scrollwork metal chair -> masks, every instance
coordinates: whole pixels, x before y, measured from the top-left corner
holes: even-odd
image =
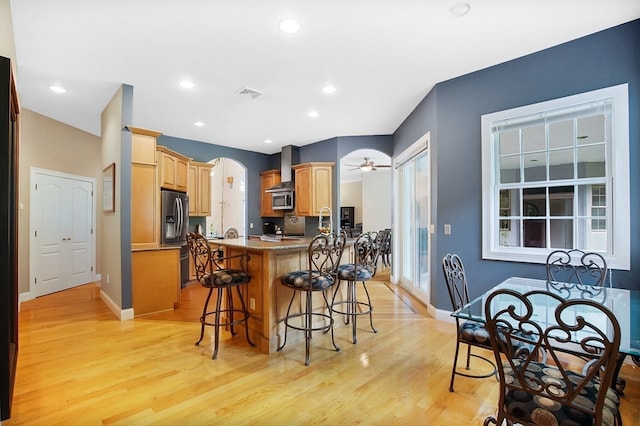
[[[248,321],[250,315],[245,303],[241,288],[249,283],[251,278],[247,270],[247,264],[249,260],[249,254],[244,254],[224,257],[222,250],[212,250],[206,238],[198,233],[188,233],[187,242],[194,264],[197,279],[202,286],[209,289],[200,319],[201,326],[200,339],[194,344],[198,347],[204,336],[205,326],[213,326],[215,331],[214,344],[212,359],[216,359],[218,354],[220,333],[221,327],[229,326],[232,336],[237,335],[234,326],[244,322],[246,339],[250,346],[255,347],[249,336]],[[214,290],[217,291],[215,310],[209,311],[208,306]],[[237,293],[237,298],[240,303],[240,308],[235,308],[232,291],[235,286]],[[239,266],[231,269],[231,264]],[[213,322],[208,318],[213,317]]]
[[[337,272],[338,284],[334,291],[331,304],[331,312],[344,315],[346,324],[352,323],[352,343],[357,343],[356,331],[357,327],[356,321],[358,316],[363,315],[369,315],[370,325],[373,332],[377,333],[372,317],[373,307],[369,293],[365,283],[370,280],[375,276],[377,268],[378,252],[379,247],[377,242],[376,233],[366,233],[359,236],[355,242],[353,248],[354,262],[340,265]],[[340,294],[339,289],[343,280],[347,282],[346,300],[340,300],[336,301],[336,296]],[[358,298],[356,284],[361,281],[366,300]]]
[[[571,292],[580,291],[584,297],[592,297],[602,292],[602,288],[605,284],[608,270],[606,261],[601,254],[594,252],[587,252],[577,249],[569,250],[554,250],[547,256],[546,263],[546,271],[547,281],[550,286],[559,292],[567,294]]]
[[[486,325],[498,370],[500,388],[497,414],[486,418],[484,424],[502,425],[505,420],[509,424],[538,425],[542,424],[579,425],[621,425],[618,395],[611,387],[616,367],[616,359],[620,342],[620,327],[614,315],[605,307],[597,302],[581,299],[563,299],[554,293],[540,290],[521,294],[512,290],[504,289],[493,292],[485,302]],[[571,341],[578,346],[583,354],[591,357],[594,361],[593,367],[580,374],[566,366],[573,365],[581,359],[566,359],[573,351],[566,353],[566,347]],[[504,357],[504,353],[512,353],[515,344],[522,343],[528,344],[533,341],[538,349],[549,354],[546,362],[537,362],[534,352],[520,358]],[[538,318],[535,307],[538,302],[554,308],[554,314],[548,318]],[[597,321],[592,320],[597,314]]]
[[[281,277],[281,284],[293,290],[284,320],[284,337],[282,343],[276,350],[280,351],[285,347],[287,340],[287,333],[289,328],[304,332],[305,346],[305,366],[310,364],[310,343],[313,331],[331,332],[331,341],[336,352],[341,350],[335,343],[333,328],[334,321],[331,315],[331,311],[326,292],[333,287],[337,280],[336,276],[338,266],[344,250],[346,239],[346,234],[342,233],[338,235],[332,234],[320,234],[313,238],[308,247],[308,269],[295,271]],[[313,293],[320,293],[324,300],[320,311],[313,307]],[[296,297],[300,296],[301,301],[298,313],[291,313],[291,309]]]
[[[449,391],[453,392],[455,376],[458,375],[473,378],[486,378],[496,375],[497,367],[493,361],[482,355],[472,352],[472,346],[484,349],[491,349],[488,333],[482,322],[472,320],[462,321],[456,316],[456,346],[451,375]],[[455,254],[446,254],[442,261],[443,272],[454,311],[458,310],[470,302],[465,270],[461,258]],[[481,360],[490,367],[490,371],[484,373],[480,372],[466,373],[457,369],[458,358],[461,344],[467,345],[465,369],[470,370],[471,357]],[[536,350],[532,344],[521,343],[523,344],[514,344],[513,350],[510,354],[514,357],[520,357]]]
[[[472,353],[471,348],[473,346],[479,347],[485,349],[490,349],[489,336],[482,323],[475,321],[462,321],[456,317],[456,346],[451,375],[449,391],[453,392],[455,376],[458,375],[474,378],[486,378],[496,375],[496,365],[488,358],[478,354]],[[463,263],[460,257],[456,254],[449,254],[445,255],[442,261],[443,272],[445,279],[453,310],[458,310],[470,302],[466,275]],[[472,357],[482,360],[490,366],[490,371],[487,373],[467,373],[457,370],[457,363],[461,343],[467,346],[465,370],[470,370],[470,361]]]

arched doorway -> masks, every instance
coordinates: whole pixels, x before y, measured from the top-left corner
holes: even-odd
[[[339,176],[340,183],[339,196],[339,202],[341,213],[339,217],[342,223],[342,207],[354,207],[353,227],[362,231],[378,231],[382,229],[391,228],[392,218],[392,187],[391,158],[381,151],[370,149],[358,149],[346,155],[340,159]]]
[[[246,168],[240,163],[230,158],[220,157],[208,162],[213,165],[211,173],[211,215],[206,217],[206,230],[207,234],[222,235],[228,228],[234,228],[238,230],[239,236],[247,236],[246,223]]]

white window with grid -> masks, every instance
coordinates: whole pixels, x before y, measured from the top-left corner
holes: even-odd
[[[604,255],[610,266],[619,269],[629,269],[630,258],[629,223],[629,159],[628,88],[626,84],[482,116],[483,206],[483,258],[492,259],[544,263],[547,254],[554,249],[577,249],[599,252]]]

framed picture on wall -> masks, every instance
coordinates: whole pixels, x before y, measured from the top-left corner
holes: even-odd
[[[111,213],[115,212],[115,162],[103,169],[102,179],[103,189],[103,213]]]

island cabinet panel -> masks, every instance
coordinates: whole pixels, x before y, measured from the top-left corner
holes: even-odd
[[[144,250],[137,250],[132,252],[132,301],[135,316],[173,309],[175,303],[179,302],[180,288],[180,265],[179,258],[180,254],[179,247],[171,248]]]
[[[159,166],[159,174],[160,186],[163,188],[187,192],[188,188],[188,176],[189,158],[167,148],[163,146],[157,146],[157,162]]]
[[[280,217],[284,216],[284,210],[273,210],[272,205],[272,194],[265,192],[265,190],[272,187],[281,182],[281,172],[278,170],[268,170],[260,173],[261,179],[261,184],[260,188],[261,192],[261,217]]]
[[[262,353],[272,354],[276,352],[284,337],[284,327],[283,322],[293,291],[279,282],[281,277],[293,271],[308,269],[308,249],[309,239],[276,243],[237,239],[239,240],[217,240],[211,243],[224,247],[225,254],[233,256],[242,253],[247,253],[250,257],[248,269],[251,276],[251,280],[243,295],[250,313],[249,326],[250,337]],[[321,312],[325,310],[324,301],[321,293],[317,292],[313,295],[313,311]],[[303,340],[304,334],[290,330],[286,341],[295,344]],[[292,307],[292,312],[298,312],[304,300],[297,296]],[[351,247],[346,247],[342,262],[349,262]],[[237,331],[243,333],[243,328],[238,326]],[[335,326],[338,326],[344,322],[336,321]],[[337,299],[341,300],[344,294],[340,294]]]
[[[315,162],[311,163],[305,163],[293,166],[295,173],[295,210],[297,215],[304,216],[318,216],[322,207],[332,207],[332,186],[333,162]]]

